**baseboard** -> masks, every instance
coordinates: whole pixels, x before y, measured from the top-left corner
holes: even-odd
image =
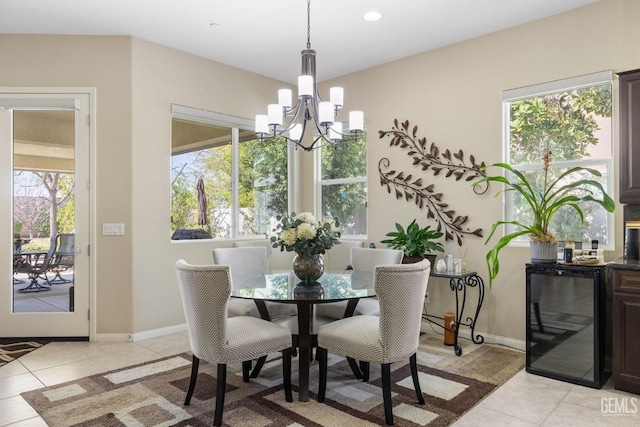
[[[96,342],[132,342],[132,334],[128,333],[108,333],[104,334],[96,333],[93,340]]]
[[[182,324],[151,330],[133,333],[133,340],[134,342],[143,340],[151,338],[154,338],[170,334],[186,332],[187,328],[186,323]]]
[[[475,334],[477,338],[478,334],[484,338],[484,343],[504,346],[521,351],[526,351],[526,341],[484,333],[476,330]],[[442,327],[425,322],[424,322],[420,332],[436,335],[442,337]],[[461,329],[459,335],[459,339],[471,340],[471,331],[468,329]]]
[[[506,337],[483,333],[479,333],[484,337],[485,341],[484,342],[488,344],[500,345],[512,348],[521,351],[526,351],[526,341],[522,340],[518,340]],[[467,333],[462,333],[459,335],[467,339],[471,339],[470,331],[464,331]],[[476,336],[478,333],[476,330]]]
[[[176,333],[182,333],[187,331],[186,323],[177,325],[129,334],[96,334],[95,341],[108,342],[134,342]],[[526,341],[475,331],[476,335],[480,335],[484,337],[484,342],[488,344],[500,345],[512,348],[521,351],[526,351]],[[470,340],[472,335],[469,330],[461,330],[458,338]],[[438,335],[435,330],[427,329],[423,328],[423,332]],[[436,329],[442,329],[436,326],[435,326]]]

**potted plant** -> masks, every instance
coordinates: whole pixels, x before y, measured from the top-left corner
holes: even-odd
[[[279,222],[276,229],[277,235],[271,236],[270,240],[273,248],[278,248],[282,251],[296,252],[293,263],[293,270],[297,277],[303,281],[312,282],[319,278],[324,271],[324,261],[322,255],[336,244],[340,244],[341,232],[336,228],[340,225],[337,220],[324,219],[320,221],[316,220],[315,216],[309,212],[301,212],[297,214],[293,213],[281,215],[276,217]]]
[[[436,255],[430,253],[433,251],[445,252],[441,243],[435,241],[443,236],[442,232],[435,230],[431,230],[429,226],[421,228],[417,223],[415,218],[407,227],[406,231],[400,224],[396,223],[396,231],[390,232],[385,235],[393,238],[380,241],[393,249],[399,249],[404,251],[404,256],[403,263],[410,263],[417,262],[427,257],[434,266]]]
[[[592,179],[582,178],[578,175],[591,175],[595,177],[600,177],[602,173],[594,169],[579,167],[573,167],[561,173],[555,178],[550,176],[549,169],[552,157],[551,151],[547,151],[543,158],[543,176],[541,188],[539,187],[522,173],[505,163],[498,163],[488,166],[501,168],[509,172],[510,176],[486,176],[478,181],[473,185],[485,182],[497,182],[505,185],[506,189],[499,191],[514,191],[521,196],[530,210],[531,218],[531,223],[524,223],[517,221],[498,221],[494,223],[485,243],[489,242],[498,227],[507,224],[514,226],[514,231],[501,237],[496,244],[486,255],[486,260],[489,273],[490,285],[499,272],[499,261],[498,257],[500,250],[515,238],[528,234],[532,245],[532,261],[540,260],[544,262],[544,257],[536,254],[536,245],[549,246],[546,252],[550,255],[546,258],[555,263],[557,257],[557,237],[548,229],[552,219],[559,209],[566,206],[576,211],[580,219],[584,223],[584,214],[577,202],[584,201],[591,201],[599,204],[608,212],[614,212],[615,204],[613,200],[605,191],[601,183]]]

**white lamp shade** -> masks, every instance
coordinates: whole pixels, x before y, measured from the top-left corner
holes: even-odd
[[[291,108],[292,104],[292,91],[289,89],[282,89],[278,90],[278,102],[282,107]]]
[[[255,118],[255,131],[256,133],[265,134],[269,133],[268,120],[268,116],[266,115],[256,115]]]
[[[342,123],[340,122],[336,122],[330,127],[329,134],[329,139],[334,141],[341,140],[342,138]]]
[[[299,97],[308,96],[313,96],[313,77],[308,75],[302,75],[298,77],[298,93]]]
[[[296,141],[300,141],[300,140],[302,136],[302,126],[301,124],[297,124],[293,126],[293,127],[289,132],[289,138],[292,140]]]
[[[319,103],[319,109],[318,116],[320,124],[334,123],[333,117],[334,107],[332,103],[324,101]]]
[[[338,107],[342,107],[344,104],[343,105],[344,99],[344,91],[342,87],[334,87],[330,88],[330,102],[334,104],[334,105]]]
[[[279,104],[268,104],[268,125],[282,125],[283,121],[283,117],[282,108]]]
[[[363,112],[361,111],[351,111],[349,114],[349,130],[352,131],[363,131],[364,129],[364,119]]]

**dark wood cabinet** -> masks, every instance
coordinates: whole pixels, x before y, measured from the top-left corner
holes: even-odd
[[[620,390],[640,394],[640,270],[633,270],[613,269],[613,371],[614,387]]]
[[[619,194],[619,202],[627,204],[640,203],[640,69],[617,74],[619,78],[620,149],[619,156],[619,181],[620,185]]]

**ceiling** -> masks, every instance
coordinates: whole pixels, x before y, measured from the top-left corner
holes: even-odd
[[[300,71],[300,51],[307,46],[307,5],[305,0],[18,0],[0,0],[0,33],[51,34],[130,35],[286,82],[294,83]],[[311,4],[311,47],[317,51],[317,79],[322,81],[426,51],[567,11],[600,0],[313,0]],[[366,22],[362,16],[372,9],[382,13],[382,19],[376,22]]]

